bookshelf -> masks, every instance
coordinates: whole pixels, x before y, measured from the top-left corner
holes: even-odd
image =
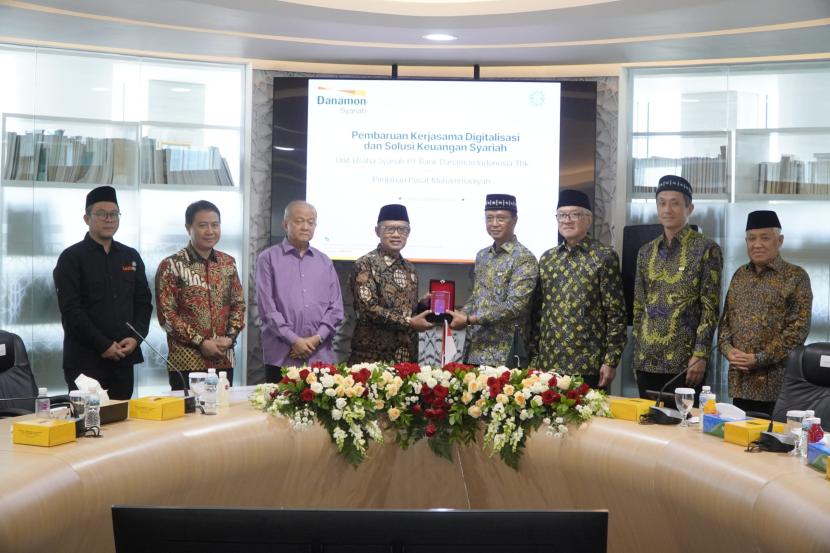
[[[200,198],[214,202],[222,211],[222,250],[236,257],[241,278],[247,282],[244,197],[246,175],[243,171],[246,69],[239,65],[185,62],[37,48],[0,46],[0,59],[16,69],[3,74],[3,91],[0,95],[0,327],[17,332],[25,341],[38,384],[56,392],[64,388],[61,353],[63,336],[52,276],[57,257],[66,247],[82,239],[87,228],[83,220],[85,194],[97,185],[113,185],[117,190],[122,217],[116,239],[138,249],[144,260],[151,287],[159,261],[187,244],[184,216],[186,206]],[[168,386],[164,363],[145,350],[145,363],[136,370],[137,395]],[[163,351],[167,348],[164,332],[153,321],[148,341]],[[245,336],[236,359],[241,365]]]

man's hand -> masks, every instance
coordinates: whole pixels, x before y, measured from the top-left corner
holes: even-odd
[[[110,360],[117,361],[122,359],[126,356],[122,352],[121,347],[118,342],[113,342],[106,351],[101,354],[101,357]]]
[[[727,354],[727,358],[730,364],[730,368],[745,372],[749,372],[757,367],[757,359],[755,354],[746,353],[735,348],[734,348]]]
[[[426,315],[432,314],[432,310],[428,310],[410,318],[410,327],[418,332],[422,332],[429,329],[433,328],[435,325],[426,320]]]
[[[213,339],[216,344],[218,349],[224,354],[227,350],[232,348],[234,342],[228,337],[224,336],[220,336]]]
[[[122,354],[125,357],[131,354],[135,350],[138,345],[137,340],[131,337],[127,337],[118,342],[118,345]]]
[[[218,358],[223,356],[223,351],[219,349],[215,339],[206,339],[202,341],[199,347],[201,354],[207,358]]]
[[[695,387],[702,382],[705,375],[706,363],[706,359],[693,356],[688,361],[688,370],[686,376],[686,384],[691,387]]]
[[[293,344],[289,356],[292,358],[304,360],[309,358],[313,353],[316,348],[315,343],[318,339],[315,337],[306,338],[298,337],[296,341]]]
[[[459,330],[463,329],[467,326],[469,321],[467,314],[461,311],[453,311],[449,310],[445,312],[451,315],[452,319],[450,323],[450,328],[453,330]]]
[[[610,386],[611,383],[615,377],[616,373],[616,368],[610,366],[606,364],[603,364],[600,369],[600,376],[598,384],[598,387],[602,388]]]

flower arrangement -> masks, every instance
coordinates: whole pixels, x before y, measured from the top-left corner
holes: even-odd
[[[317,421],[327,430],[338,450],[351,465],[357,466],[367,457],[369,440],[383,443],[383,439],[376,415],[377,402],[375,394],[369,392],[377,383],[378,374],[375,365],[365,364],[348,367],[317,363],[309,367],[298,368],[292,367],[282,369],[282,380],[277,384],[259,384],[250,399],[253,406],[269,414],[287,417],[295,430],[305,430]]]
[[[391,428],[395,430],[396,442],[405,449],[422,438],[427,438],[429,447],[438,455],[451,460],[451,447],[453,443],[469,443],[474,441],[478,424],[475,418],[468,415],[465,406],[458,401],[463,387],[461,377],[474,367],[453,362],[442,368],[434,368],[413,363],[400,363],[390,367],[383,367],[377,391],[380,399],[388,406],[385,412]]]
[[[516,469],[529,435],[544,426],[547,435],[560,438],[567,434],[569,424],[580,424],[594,416],[611,416],[605,393],[590,388],[580,378],[532,369],[508,369],[504,367],[477,367],[456,363],[437,368],[410,363],[391,365],[376,363],[345,366],[314,364],[310,367],[282,369],[281,383],[258,385],[250,400],[253,406],[267,413],[288,418],[293,428],[304,431],[316,421],[328,431],[339,451],[351,465],[357,466],[366,458],[370,441],[383,442],[379,420],[395,432],[395,442],[404,449],[425,438],[434,453],[451,460],[452,444],[468,444],[475,441],[478,430],[483,427],[484,444],[508,465]]]

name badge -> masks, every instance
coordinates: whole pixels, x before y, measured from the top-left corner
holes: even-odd
[[[122,271],[127,272],[135,272],[137,269],[137,263],[134,261],[132,261],[131,264],[126,264],[122,266]]]

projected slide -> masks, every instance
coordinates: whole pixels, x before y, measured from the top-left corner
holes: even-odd
[[[558,194],[560,118],[560,84],[537,82],[495,82],[332,80],[310,79],[309,84],[307,174],[307,199],[318,208],[319,221],[314,244],[335,259],[354,259],[374,248],[378,241],[373,229],[381,205],[400,202],[408,207],[412,231],[402,255],[414,261],[462,262],[473,260],[477,251],[492,242],[484,227],[483,205],[487,193],[508,193],[517,196],[519,220],[515,234],[537,257],[556,243],[555,207]]]

